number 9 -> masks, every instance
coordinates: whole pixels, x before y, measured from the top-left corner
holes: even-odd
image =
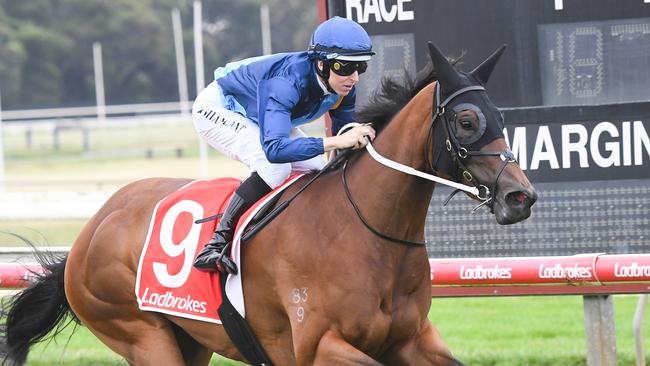
[[[175,204],[166,212],[161,224],[160,233],[160,244],[164,252],[171,258],[184,254],[183,265],[180,271],[174,275],[170,275],[168,271],[166,263],[153,262],[153,271],[160,284],[166,287],[173,288],[177,288],[183,285],[189,277],[201,230],[201,225],[193,224],[187,236],[178,244],[174,243],[172,239],[173,227],[178,217],[182,213],[187,212],[192,215],[192,222],[203,217],[204,209],[199,203],[189,200],[182,200]]]

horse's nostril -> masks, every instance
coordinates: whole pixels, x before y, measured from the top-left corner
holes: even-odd
[[[506,197],[506,201],[509,206],[527,206],[531,200],[531,198],[525,193],[521,191],[515,191],[517,192],[512,192],[507,194]]]
[[[517,195],[516,193],[514,198],[520,203],[524,203],[527,198],[527,197],[523,192],[519,192]]]

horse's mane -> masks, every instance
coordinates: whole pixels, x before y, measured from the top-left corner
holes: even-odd
[[[415,77],[412,77],[408,70],[403,69],[401,77],[397,78],[386,76],[382,77],[379,87],[372,93],[368,101],[356,111],[357,120],[361,122],[372,122],[374,128],[378,131],[385,127],[388,123],[418,92],[429,84],[437,79],[433,69],[433,65],[429,62],[424,68],[419,71]]]
[[[387,76],[382,77],[379,87],[372,93],[368,101],[356,111],[356,117],[359,122],[371,122],[374,128],[379,132],[418,92],[438,78],[430,60],[421,70],[417,72],[416,76],[412,77],[408,70],[404,69],[400,78],[395,78]],[[464,54],[462,54],[458,57],[449,59],[452,65],[459,65]]]

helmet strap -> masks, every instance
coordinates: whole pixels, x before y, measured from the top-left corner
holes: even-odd
[[[315,64],[314,64],[316,71],[317,75],[320,76],[328,91],[332,93],[336,93],[335,92],[331,87],[329,83],[329,78],[331,70],[330,71],[330,66],[328,60],[320,60],[321,61],[323,66],[322,71],[318,66],[318,62],[319,60],[314,60]]]

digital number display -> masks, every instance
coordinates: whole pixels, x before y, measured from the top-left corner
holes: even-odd
[[[382,77],[401,78],[405,69],[411,72],[416,69],[414,42],[414,35],[411,33],[398,33],[400,34],[380,35],[371,36],[373,44],[373,50],[377,53],[368,64],[367,72],[360,79],[357,89],[357,103],[362,106],[367,101],[371,94],[379,86]]]
[[[540,65],[543,105],[589,105],[619,103],[648,100],[650,94],[648,90],[650,83],[650,18],[555,24],[538,25]]]

